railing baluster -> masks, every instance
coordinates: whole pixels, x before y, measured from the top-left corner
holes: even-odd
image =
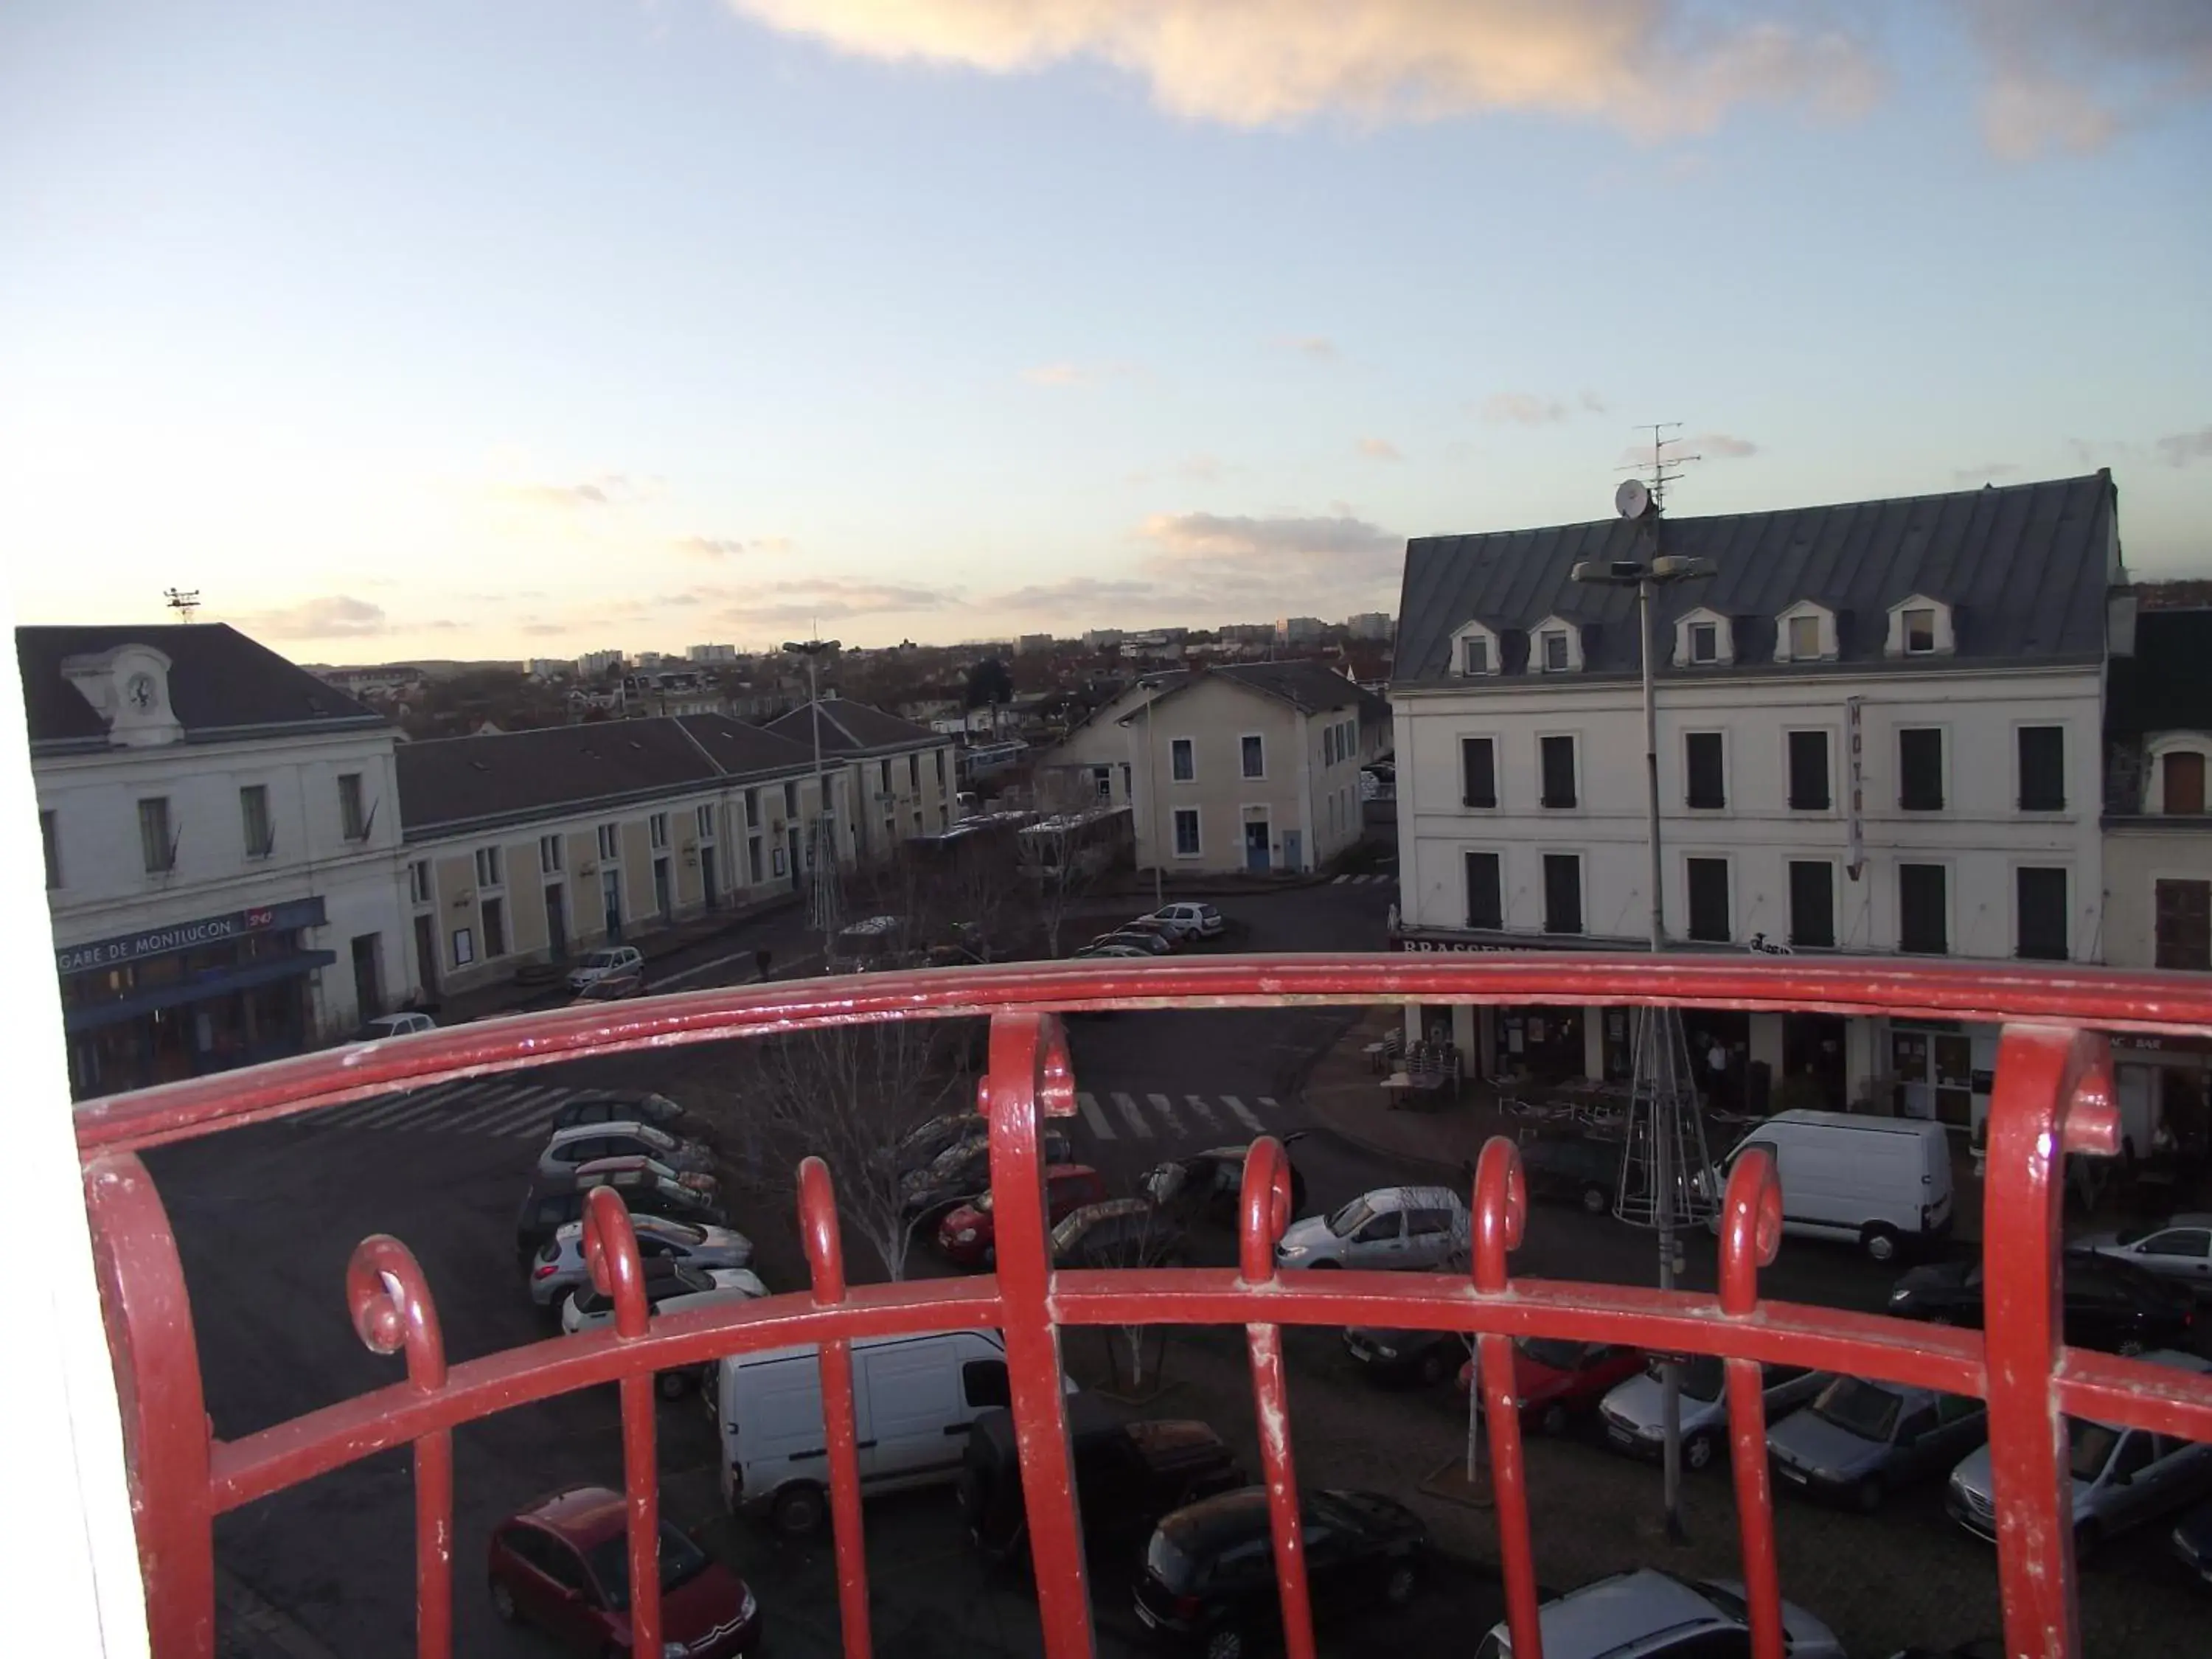
[[[1314,1647],[1307,1564],[1289,1422],[1287,1384],[1279,1324],[1247,1323],[1246,1331],[1265,1486],[1267,1492],[1287,1659],[1313,1659]],[[1246,1156],[1240,1200],[1240,1276],[1245,1285],[1256,1286],[1276,1283],[1275,1247],[1289,1221],[1292,1188],[1286,1156],[1279,1140],[1265,1135],[1252,1144]]]
[[[148,1172],[135,1153],[97,1157],[84,1167],[84,1187],[107,1340],[113,1361],[152,1652],[156,1659],[211,1659],[216,1644],[212,1509],[209,1488],[210,1438],[189,1298],[166,1210]]]
[[[1000,1013],[992,1021],[988,1073],[978,1102],[988,1114],[989,1151],[997,1252],[996,1269],[1024,1501],[1045,1649],[1055,1659],[1090,1659],[1094,1648],[1064,1393],[1060,1334],[1050,1307],[1051,1273],[1039,1131],[1040,1115],[1071,1115],[1076,1108],[1065,1034],[1056,1014]]]
[[[1510,1338],[1491,1333],[1477,1337],[1477,1385],[1481,1392],[1491,1453],[1495,1512],[1508,1620],[1516,1659],[1542,1659],[1542,1644],[1530,1519]],[[1471,1267],[1474,1289],[1479,1296],[1502,1296],[1511,1289],[1506,1256],[1522,1240],[1527,1210],[1526,1179],[1513,1141],[1495,1135],[1482,1147],[1472,1199],[1474,1234]]]
[[[661,1652],[659,1516],[654,1375],[650,1370],[625,1372],[618,1384],[623,1448],[630,1582],[631,1652],[641,1659],[651,1659]],[[586,1201],[583,1231],[586,1259],[595,1289],[612,1300],[614,1331],[618,1340],[633,1341],[646,1335],[650,1319],[641,1260],[626,1204],[612,1187],[592,1188]]]
[[[1784,1659],[1785,1650],[1764,1406],[1763,1367],[1756,1359],[1726,1359],[1727,1405],[1743,1570],[1754,1659]],[[1724,1196],[1719,1280],[1721,1310],[1729,1318],[1747,1319],[1758,1310],[1757,1270],[1776,1260],[1782,1234],[1783,1196],[1779,1177],[1770,1153],[1755,1148],[1736,1159]]]
[[[830,1484],[831,1512],[844,1651],[848,1659],[869,1659],[872,1644],[864,1527],[857,1451],[856,1419],[850,1341],[842,1339],[822,1340],[817,1350]],[[802,1240],[809,1265],[814,1305],[828,1309],[844,1303],[847,1288],[833,1182],[825,1162],[811,1155],[799,1165],[799,1207]]]
[[[2104,1038],[2066,1027],[2011,1024],[2002,1032],[1988,1129],[1989,1182],[1984,1209],[1984,1356],[1999,1574],[2004,1604],[2006,1651],[2018,1659],[2069,1659],[2080,1650],[2066,1431],[2051,1383],[2062,1343],[2061,1216],[2064,1154],[2072,1151],[2111,1156],[2118,1151],[2118,1126],[2110,1085],[2108,1047]]]
[[[439,1319],[420,1265],[405,1245],[390,1235],[376,1234],[357,1244],[348,1265],[345,1286],[349,1313],[357,1334],[370,1350],[385,1355],[404,1350],[409,1384],[420,1393],[434,1394],[445,1388],[447,1370]],[[452,1650],[453,1463],[451,1431],[440,1430],[417,1439],[413,1446],[416,1528],[416,1617],[419,1659],[449,1659]]]

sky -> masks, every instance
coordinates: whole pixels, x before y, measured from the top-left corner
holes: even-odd
[[[856,646],[1393,610],[1406,538],[1602,518],[1643,423],[1680,422],[1678,516],[1932,492],[2113,469],[2135,574],[2212,574],[2212,6],[2203,0],[371,0],[12,1],[0,9],[0,540],[22,622],[160,621],[169,586],[301,661],[525,658],[830,635]]]

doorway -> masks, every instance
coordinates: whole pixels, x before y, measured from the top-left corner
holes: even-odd
[[[1246,869],[1253,872],[1264,872],[1270,868],[1270,824],[1263,817],[1256,821],[1248,821],[1244,825]]]
[[[1285,870],[1296,872],[1303,869],[1302,858],[1302,833],[1295,830],[1285,832],[1283,841],[1283,866]]]
[[[380,934],[373,933],[354,937],[349,946],[358,1009],[358,1019],[364,1024],[386,1012],[381,984],[380,959]]]
[[[440,965],[434,915],[422,913],[414,918],[414,934],[418,979],[426,999],[435,1000],[439,989]]]
[[[548,884],[544,890],[550,958],[556,961],[566,960],[568,951],[568,931],[564,887],[559,884]]]
[[[621,942],[623,921],[621,897],[621,872],[619,867],[606,869],[602,874],[602,890],[605,938],[610,944]]]
[[[1783,1070],[1784,1079],[1810,1078],[1821,1091],[1823,1109],[1842,1110],[1846,1102],[1845,1020],[1842,1016],[1790,1012],[1783,1017]]]
[[[719,897],[717,887],[714,844],[703,842],[699,848],[703,907],[708,909],[716,908]]]
[[[801,890],[803,878],[800,831],[794,826],[788,830],[788,860],[790,886],[794,892]]]

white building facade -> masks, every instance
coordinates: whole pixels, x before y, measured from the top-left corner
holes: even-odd
[[[2013,961],[2099,961],[2104,953],[2103,692],[2109,590],[2123,580],[2111,481],[2102,476],[2010,490],[1668,525],[1667,551],[1711,557],[1713,577],[1660,593],[1656,699],[1665,933],[1672,948]],[[1402,949],[1643,948],[1650,910],[1644,728],[1633,592],[1575,585],[1575,561],[1635,556],[1625,524],[1413,543],[1401,629],[1396,731]],[[1827,1015],[1692,1015],[1692,1052],[1726,1048],[1737,1089],[1790,1087],[1790,1103],[1871,1106],[1971,1128],[1987,1109],[1996,1030]],[[1419,1011],[1417,1030],[1443,1027],[1486,1075],[1627,1077],[1632,1022],[1623,1008]],[[2030,539],[2042,550],[2044,581],[2018,591],[2007,562]],[[1826,540],[1836,558],[1789,556]]]

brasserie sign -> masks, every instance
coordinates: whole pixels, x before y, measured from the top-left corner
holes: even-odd
[[[56,948],[57,971],[64,975],[110,967],[270,931],[288,931],[324,925],[325,919],[324,899],[318,896],[209,917],[90,943]]]

